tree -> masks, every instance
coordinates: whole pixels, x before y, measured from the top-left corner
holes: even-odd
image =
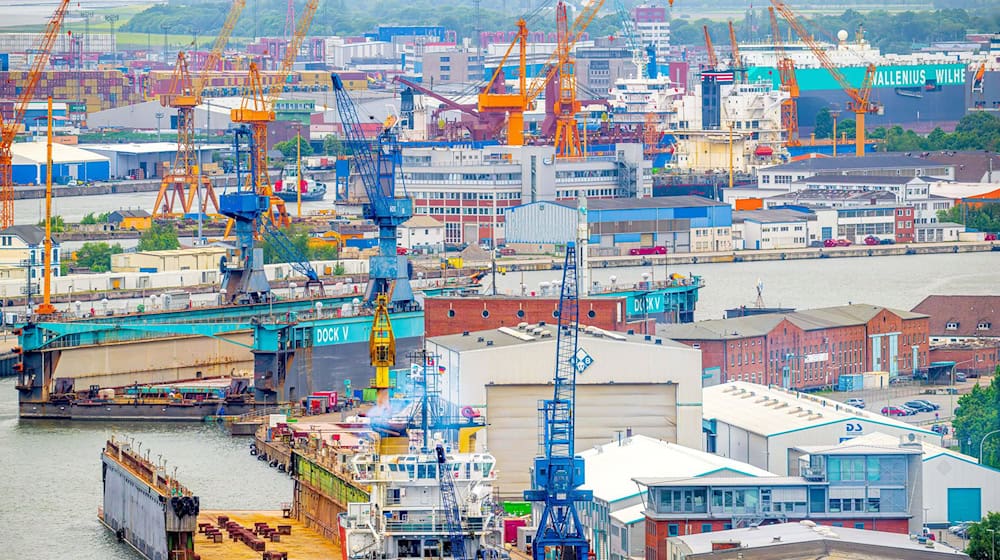
[[[980,444],[983,444],[983,464],[994,467],[1000,465],[1000,440],[994,438],[982,439],[989,433],[1000,428],[998,420],[998,387],[1000,387],[1000,375],[997,375],[988,387],[974,386],[971,392],[961,396],[952,421],[955,435],[960,444],[962,452],[978,458]]]
[[[339,156],[347,154],[346,148],[341,139],[334,135],[330,134],[325,137],[323,143],[323,150],[325,155]]]
[[[87,268],[94,272],[108,272],[111,268],[111,255],[124,252],[120,244],[110,245],[105,242],[86,242],[75,253],[75,258],[77,266]]]
[[[837,136],[841,138],[845,137],[848,138],[856,138],[856,122],[852,119],[845,119],[841,121],[838,121],[837,132]]]
[[[829,138],[832,134],[832,116],[827,108],[824,107],[817,112],[815,119],[815,126],[814,131],[816,138]]]
[[[83,225],[93,225],[102,223],[106,223],[110,213],[106,212],[98,214],[92,212],[85,215],[82,219],[80,223]]]
[[[996,544],[997,546],[995,532],[1000,534],[1000,512],[990,512],[981,521],[970,526],[968,532],[969,541],[965,552],[973,560],[991,560],[996,557],[994,555]]]
[[[1000,204],[993,203],[974,206],[962,204],[953,207],[947,210],[941,210],[937,212],[939,222],[946,222],[959,223],[977,231],[994,232],[1000,231]]]
[[[66,225],[63,216],[55,215],[50,218],[51,226],[51,231],[54,233],[60,233],[66,231]],[[37,226],[44,228],[45,226],[45,220],[43,219],[37,222]]]
[[[154,222],[151,227],[144,232],[141,236],[137,248],[138,251],[154,251],[178,249],[180,246],[177,233],[172,224],[163,224],[158,222]]]
[[[275,144],[274,148],[282,153],[283,157],[287,160],[295,161],[297,156],[296,141],[298,139],[302,156],[305,157],[313,154],[313,149],[310,143],[306,139],[301,136],[296,136],[296,139],[293,139]]]

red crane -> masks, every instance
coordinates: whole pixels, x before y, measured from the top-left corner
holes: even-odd
[[[774,44],[781,89],[788,92],[789,97],[781,102],[781,121],[782,127],[786,132],[786,145],[791,146],[801,146],[798,131],[798,119],[797,100],[799,96],[799,86],[796,79],[794,61],[786,53],[782,44],[780,30],[774,8],[768,7],[772,30],[772,40]]]
[[[28,106],[32,99],[43,70],[48,63],[50,54],[68,6],[70,0],[61,0],[41,36],[38,46],[34,49],[35,57],[28,75],[14,108],[13,118],[5,122],[0,116],[0,230],[14,225],[14,190],[12,172],[12,144],[23,122]]]

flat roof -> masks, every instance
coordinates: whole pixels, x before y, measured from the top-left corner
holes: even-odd
[[[885,184],[892,185],[905,184],[918,179],[917,177],[909,176],[858,175],[827,174],[820,174],[798,180],[794,183],[823,183],[846,184]]]
[[[524,324],[522,328],[515,326],[479,331],[467,331],[462,333],[433,337],[429,339],[436,344],[457,351],[484,350],[550,342],[555,343],[557,325],[553,323],[540,323],[536,324]],[[581,341],[590,338],[601,338],[615,342],[662,346],[690,350],[689,346],[661,337],[655,337],[646,341],[644,335],[632,335],[604,330],[594,327],[588,327],[590,331],[581,329],[579,332]]]
[[[665,478],[695,478],[712,473],[730,472],[734,475],[742,474],[751,477],[773,477],[772,473],[743,462],[642,435],[635,435],[622,439],[621,443],[614,441],[585,450],[579,454],[586,462],[586,482],[582,488],[593,490],[595,497],[610,503],[641,493],[633,479],[650,477]]]
[[[760,548],[818,541],[828,541],[832,544],[837,543],[886,547],[909,551],[913,555],[918,551],[923,554],[948,554],[968,558],[965,554],[944,544],[931,541],[932,545],[922,544],[915,540],[911,540],[909,534],[904,534],[839,527],[818,526],[813,522],[804,521],[796,523],[785,523],[673,537],[670,540],[683,542],[694,554],[704,554],[712,552],[713,543],[722,542],[730,542],[739,543],[739,547],[744,549]]]
[[[891,154],[879,155],[824,157],[818,157],[808,158],[789,163],[777,165],[760,169],[764,173],[791,171],[811,171],[815,172],[864,169],[925,168],[931,166],[953,167],[952,164],[935,162],[920,158],[910,156]]]
[[[610,517],[614,520],[626,525],[630,525],[645,520],[645,505],[641,503],[609,513]]]
[[[932,441],[942,441],[939,434],[899,420],[818,396],[780,388],[738,381],[703,388],[703,417],[708,420],[717,420],[763,436],[768,437],[829,424],[854,420],[864,420],[900,430],[910,431],[922,436],[932,437]]]
[[[749,221],[769,224],[774,223],[805,222],[816,219],[815,214],[807,213],[789,209],[768,209],[766,210],[756,210],[734,211],[732,218],[734,223]]]
[[[587,199],[587,210],[608,210],[654,208],[718,207],[729,207],[729,204],[694,195],[686,195],[682,196],[676,196],[645,198]],[[573,201],[558,201],[553,203],[577,209],[577,203]]]
[[[714,486],[801,486],[808,485],[809,481],[802,477],[788,476],[746,477],[718,476],[714,475],[710,477],[694,478],[667,478],[647,477],[634,479],[635,483],[644,486],[681,486],[685,487]]]
[[[174,153],[178,150],[176,142],[150,142],[146,143],[125,143],[95,144],[83,144],[79,146],[91,150],[111,152],[125,154],[133,154]],[[227,144],[204,144],[199,146],[196,150],[227,150],[231,149],[231,145]]]

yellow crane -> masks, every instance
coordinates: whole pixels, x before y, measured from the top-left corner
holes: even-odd
[[[274,105],[281,93],[293,66],[302,43],[318,7],[319,0],[309,0],[293,35],[287,44],[280,69],[274,80],[267,86],[263,85],[259,70],[255,62],[251,62],[248,76],[249,86],[249,95],[243,99],[240,107],[232,109],[230,121],[249,125],[254,138],[254,146],[253,161],[256,174],[253,179],[257,193],[270,199],[268,217],[275,226],[284,227],[291,223],[284,201],[274,194],[267,167],[268,125],[276,119]]]
[[[573,48],[603,5],[604,0],[588,0],[571,26],[569,26],[565,5],[561,1],[556,9],[558,34],[559,38],[557,48],[542,66],[546,71],[533,79],[529,85],[526,79],[526,58],[527,26],[523,19],[517,22],[518,31],[490,80],[478,97],[478,108],[481,113],[504,113],[507,118],[507,145],[524,145],[524,113],[534,107],[535,100],[545,89],[546,85],[558,75],[559,79],[558,99],[555,104],[557,119],[556,126],[557,156],[577,156],[581,154],[575,115],[581,107],[576,98],[575,64],[572,55]],[[519,89],[517,93],[495,93],[496,87],[506,61],[516,46],[519,51]]]
[[[798,118],[797,101],[800,92],[795,73],[794,61],[787,55],[782,44],[780,30],[774,8],[769,6],[769,14],[772,30],[772,40],[774,44],[781,89],[788,92],[789,97],[781,102],[781,121],[782,127],[786,132],[786,145],[795,147],[801,145],[798,132]]]
[[[154,204],[152,215],[156,217],[176,216],[190,212],[199,188],[203,191],[198,212],[207,213],[209,202],[218,214],[218,201],[210,181],[199,169],[195,147],[195,108],[202,102],[202,93],[209,75],[217,69],[226,46],[247,0],[235,0],[231,6],[225,21],[201,70],[196,78],[192,79],[185,53],[179,52],[168,92],[160,97],[161,106],[177,109],[177,150],[173,166],[164,176]]]
[[[370,386],[376,390],[376,404],[380,407],[387,405],[389,400],[390,380],[389,370],[395,365],[396,355],[396,344],[388,310],[389,295],[385,293],[379,293],[376,297],[376,302],[371,331],[369,337],[370,363],[375,369],[375,376]]]
[[[792,10],[785,4],[778,0],[770,0],[773,6],[783,17],[809,47],[825,69],[831,74],[850,99],[847,105],[848,110],[855,114],[856,132],[856,156],[863,156],[865,149],[865,115],[871,113],[877,113],[881,111],[881,106],[876,102],[871,101],[870,96],[876,69],[874,64],[868,65],[860,87],[854,87],[846,78],[832,61],[824,48],[815,41],[800,22]]]

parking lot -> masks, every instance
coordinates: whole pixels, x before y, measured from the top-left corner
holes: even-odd
[[[949,424],[961,395],[969,392],[978,383],[985,386],[992,382],[992,377],[985,376],[957,383],[953,386],[941,385],[927,385],[916,383],[903,383],[891,385],[887,388],[847,392],[834,392],[828,397],[842,402],[852,398],[864,399],[867,411],[880,413],[883,407],[903,405],[906,401],[921,399],[929,401],[940,406],[936,416],[934,412],[923,412],[908,416],[896,416],[899,420],[928,427],[937,422]],[[938,390],[944,392],[951,387],[955,387],[957,394],[924,394],[925,390]]]

